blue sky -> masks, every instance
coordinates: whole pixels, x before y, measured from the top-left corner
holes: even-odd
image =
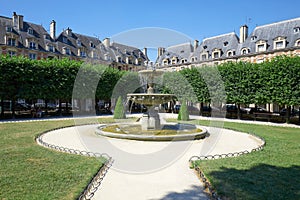
[[[205,38],[235,31],[238,35],[240,25],[247,24],[251,32],[258,25],[262,25],[284,20],[300,17],[299,6],[300,8],[300,1],[292,0],[279,1],[273,0],[253,0],[249,1],[233,0],[229,1],[217,0],[211,1],[205,0],[186,0],[182,1],[158,0],[150,0],[146,1],[140,0],[109,0],[105,1],[97,0],[76,1],[62,0],[53,0],[49,1],[33,0],[24,1],[16,0],[0,0],[0,15],[10,17],[14,11],[18,14],[24,15],[24,20],[38,24],[42,24],[48,31],[50,22],[53,18],[57,23],[57,34],[69,27],[75,32],[91,36],[99,37],[101,40],[107,37],[112,37],[133,29],[140,29],[144,27],[159,27],[164,29],[173,30],[186,36],[192,39],[202,40]]]

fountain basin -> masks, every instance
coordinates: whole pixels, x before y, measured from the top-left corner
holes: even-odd
[[[161,131],[164,130],[171,130],[169,129],[154,130],[148,131],[141,130],[134,133],[123,131],[127,129],[122,130],[122,127],[127,126],[129,127],[140,126],[140,124],[115,124],[110,126],[118,126],[120,130],[115,132],[107,131],[105,131],[105,128],[110,125],[101,125],[95,130],[96,134],[107,137],[123,139],[135,140],[144,141],[185,141],[201,139],[205,138],[208,134],[206,129],[204,127],[196,126],[195,127],[195,131],[191,131],[191,125],[185,124],[180,124],[180,129],[174,131],[177,133],[173,133],[169,131]],[[176,127],[177,125],[173,123],[172,123],[165,124],[166,127],[175,130],[171,127]],[[160,134],[155,134],[158,133]]]
[[[139,104],[143,104],[147,106],[159,105],[160,104],[166,103],[172,101],[175,97],[175,95],[171,94],[165,94],[153,93],[151,94],[147,93],[134,93],[130,94],[127,94],[127,96],[128,100],[132,100],[134,102]]]

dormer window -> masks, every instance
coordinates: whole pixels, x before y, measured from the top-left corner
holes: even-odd
[[[294,29],[294,33],[299,33],[300,31],[300,27],[295,27]]]
[[[163,65],[168,65],[169,64],[169,60],[167,58],[163,60]]]
[[[76,42],[77,44],[77,46],[81,47],[82,43],[81,45],[81,40],[78,39]]]
[[[267,42],[263,40],[261,40],[257,42],[256,45],[256,52],[263,52],[267,50]]]
[[[177,57],[173,57],[171,61],[171,64],[177,64],[178,60],[178,58]]]
[[[32,28],[29,28],[28,30],[28,34],[34,35],[32,34],[34,33]]]
[[[9,26],[7,27],[6,28],[7,33],[8,32],[12,32],[13,30],[13,28]]]
[[[55,50],[54,46],[50,44],[47,45],[47,50],[50,52],[54,52]]]
[[[196,62],[197,61],[197,57],[192,57],[191,60],[191,62]]]
[[[235,55],[235,51],[233,50],[229,50],[227,53],[227,57],[231,57]]]
[[[71,51],[70,48],[64,47],[63,48],[63,54],[67,55],[71,55]]]
[[[8,46],[16,46],[16,39],[14,38],[8,38],[7,43]]]
[[[255,41],[257,38],[257,36],[251,36],[251,41]]]
[[[203,53],[202,52],[201,57],[202,62],[203,60],[207,60],[208,58],[208,53],[206,52],[207,53]]]
[[[243,55],[245,55],[249,53],[251,51],[247,48],[242,48],[241,53]]]
[[[48,40],[50,40],[50,36],[48,35],[44,35],[44,38]]]
[[[67,37],[63,37],[63,39],[62,37],[63,43],[68,43],[68,41]]]
[[[122,61],[122,59],[119,55],[117,58],[117,62],[121,63]]]
[[[95,48],[96,47],[94,43],[92,42],[90,42],[90,46],[91,48]]]
[[[187,63],[187,59],[181,59],[181,62],[182,64]]]
[[[221,50],[219,49],[214,49],[212,53],[212,58],[216,59],[221,57]]]
[[[281,49],[286,47],[286,38],[284,37],[278,37],[274,39],[274,49]]]
[[[36,49],[36,43],[31,41],[30,43],[29,41],[29,48],[32,49]]]
[[[298,39],[297,41],[296,39],[295,46],[300,47],[300,39]]]

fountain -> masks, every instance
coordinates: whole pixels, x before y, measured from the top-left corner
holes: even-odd
[[[154,78],[162,76],[164,72],[163,70],[143,70],[139,72],[140,77],[143,83],[144,83],[148,86],[147,91],[146,93],[137,93],[127,94],[127,99],[132,101],[132,102],[145,105],[147,108],[148,112],[143,114],[142,118],[141,119],[141,124],[142,130],[147,130],[152,129],[156,130],[161,128],[160,120],[158,112],[155,108],[154,106],[172,101],[175,97],[175,95],[171,94],[166,94],[154,93]]]
[[[162,78],[164,71],[162,70],[145,70],[139,71],[139,74],[142,85],[147,87],[144,93],[133,93],[127,94],[127,100],[135,103],[142,104],[147,107],[147,112],[142,115],[139,122],[125,122],[108,125],[101,125],[96,129],[96,133],[101,136],[117,138],[122,139],[127,139],[147,141],[167,141],[192,140],[205,138],[207,136],[207,132],[205,128],[195,125],[190,124],[174,123],[169,123],[161,124],[160,119],[158,112],[155,107],[160,104],[163,104],[175,100],[175,94],[163,94],[155,92],[155,83],[157,83],[156,78]]]

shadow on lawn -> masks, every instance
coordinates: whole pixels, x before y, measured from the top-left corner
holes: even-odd
[[[197,186],[192,186],[190,189],[184,190],[185,191],[181,193],[173,192],[166,195],[162,198],[156,199],[150,199],[153,200],[197,200],[208,199],[206,195],[204,194],[203,193],[202,189]]]
[[[221,197],[224,195],[230,199],[296,199],[300,199],[300,166],[294,166],[286,168],[282,167],[277,167],[265,164],[261,164],[250,169],[244,170],[240,170],[228,168],[222,168],[221,171],[213,172],[207,175],[215,180],[213,186]]]

